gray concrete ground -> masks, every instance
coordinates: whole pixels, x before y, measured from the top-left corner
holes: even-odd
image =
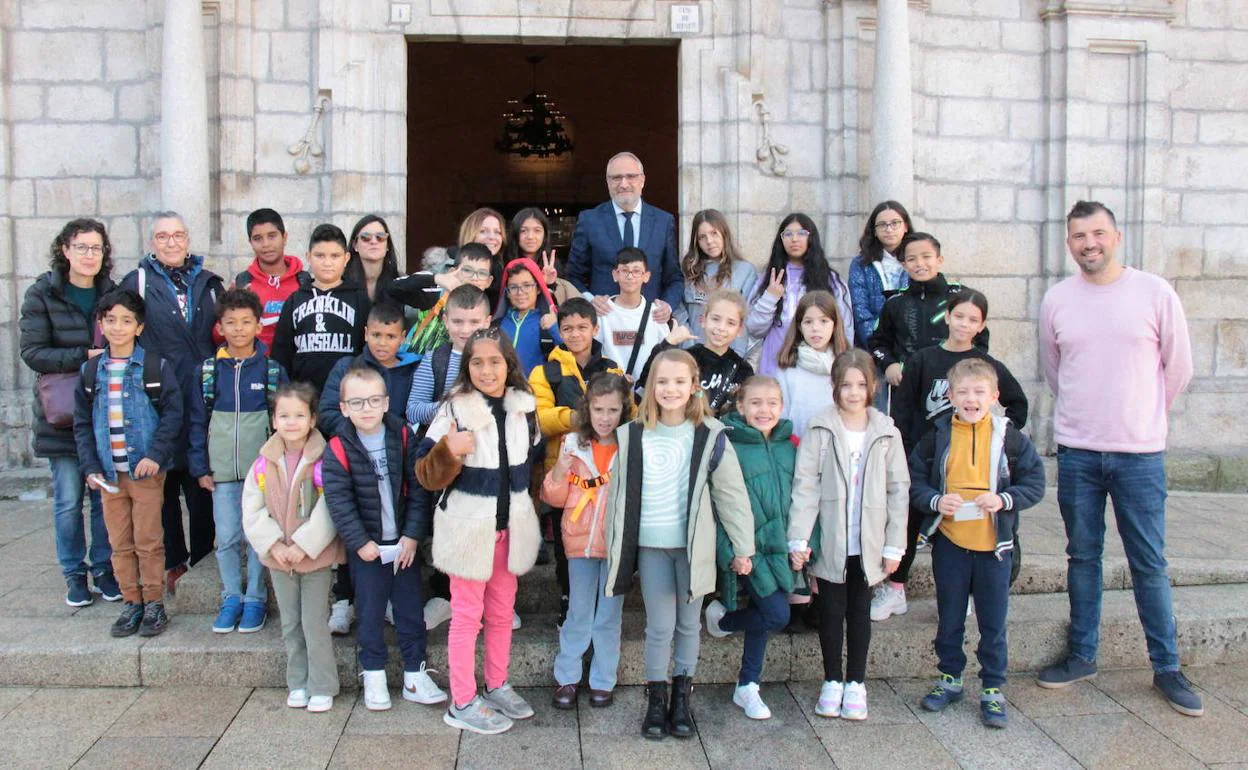
[[[860,724],[814,716],[818,682],[777,683],[763,687],[774,718],[752,723],[731,703],[731,685],[697,687],[694,700],[699,736],[689,740],[646,741],[638,735],[643,688],[621,687],[614,707],[563,712],[552,709],[547,688],[523,690],[538,714],[502,736],[463,735],[441,723],[441,709],[395,701],[390,712],[368,713],[354,692],[341,697],[330,714],[313,714],[286,708],[284,690],[239,688],[0,688],[0,762],[11,768],[264,768],[377,767],[402,763],[424,768],[759,768],[851,768],[871,765],[986,768],[1242,767],[1248,752],[1248,676],[1241,667],[1220,666],[1188,670],[1205,695],[1206,716],[1198,720],[1176,714],[1152,692],[1150,673],[1139,670],[1106,672],[1063,693],[1039,689],[1029,676],[1015,676],[1007,686],[1012,722],[1007,730],[991,732],[980,726],[975,704],[965,700],[942,714],[926,714],[916,704],[929,683],[911,678],[869,682],[870,718]]]

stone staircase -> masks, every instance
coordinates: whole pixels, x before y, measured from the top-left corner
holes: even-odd
[[[173,622],[160,638],[114,640],[107,635],[118,606],[101,602],[83,609],[4,619],[0,626],[0,685],[229,685],[279,687],[284,685],[284,654],[276,608],[267,626],[258,634],[211,634],[210,626],[218,606],[220,585],[215,560],[209,558],[184,575],[169,603]],[[1248,526],[1248,501],[1243,496],[1177,495],[1171,498],[1171,569],[1182,659],[1188,665],[1248,662]],[[1022,572],[1012,595],[1009,620],[1011,671],[1033,671],[1063,656],[1068,610],[1061,524],[1051,490],[1045,502],[1024,517],[1020,539],[1025,549]],[[929,676],[935,668],[931,645],[936,622],[929,556],[921,552],[913,569],[909,613],[874,625],[869,670],[872,677]],[[559,644],[555,623],[559,600],[552,566],[544,566],[521,578],[516,606],[525,624],[513,640],[511,679],[518,686],[551,685],[551,666]],[[1146,666],[1147,656],[1130,589],[1130,577],[1110,515],[1106,549],[1100,665],[1103,669]],[[768,680],[814,680],[822,675],[817,634],[776,634],[769,643],[764,678]],[[636,589],[627,599],[619,676],[621,684],[642,684],[644,612]],[[704,634],[697,679],[703,682],[735,682],[742,643],[739,634],[716,640]],[[353,636],[335,639],[343,686],[356,686],[358,674]],[[445,625],[429,634],[429,666],[445,673],[446,629]],[[402,668],[393,644],[389,668],[393,682]],[[972,618],[968,622],[968,652],[975,647],[977,632]],[[60,573],[54,570],[43,578],[50,596]],[[0,572],[9,549],[22,544],[20,540],[0,547]]]

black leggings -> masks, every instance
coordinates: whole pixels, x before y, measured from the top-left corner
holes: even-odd
[[[552,545],[557,583],[562,597],[567,598],[570,594],[568,564],[568,559],[565,552],[561,529],[563,510],[543,505],[543,515],[549,520],[552,534]]]
[[[864,682],[871,635],[870,604],[872,596],[862,570],[861,556],[850,556],[846,563],[846,583],[833,583],[817,578],[818,594],[816,605],[820,617],[819,636],[823,660],[825,681]],[[845,669],[842,677],[842,648],[846,650]]]
[[[921,528],[922,522],[926,514],[911,507],[909,513],[907,531],[907,542],[906,551],[901,560],[898,569],[887,579],[904,585],[907,581],[911,566],[915,558],[917,543]]]

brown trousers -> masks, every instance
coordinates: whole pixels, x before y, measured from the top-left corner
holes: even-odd
[[[115,486],[120,490],[117,494],[101,491],[105,523],[113,553],[112,560],[114,574],[120,586],[125,601],[139,603],[162,601],[165,582],[162,510],[165,472],[141,479],[133,479],[129,473],[119,473]]]

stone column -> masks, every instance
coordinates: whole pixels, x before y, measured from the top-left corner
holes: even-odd
[[[907,0],[877,0],[877,26],[875,47],[871,141],[871,164],[869,172],[872,205],[886,199],[896,200],[909,207],[913,206],[913,138],[910,42]]]
[[[200,253],[207,252],[209,235],[209,160],[207,130],[207,104],[201,0],[165,0],[162,49],[161,92],[161,208],[177,210],[184,218],[191,236],[192,249]]]

